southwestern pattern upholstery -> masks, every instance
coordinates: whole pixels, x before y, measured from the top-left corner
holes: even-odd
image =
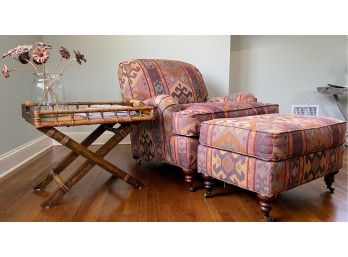
[[[233,103],[225,102],[207,102],[205,103],[201,103],[186,105],[182,105],[182,111],[176,112],[173,117],[173,125],[174,133],[179,135],[188,136],[198,136],[200,131],[201,122],[221,118],[227,118],[240,117],[244,116],[265,114],[270,113],[278,113],[278,105],[272,104],[265,104],[258,102],[231,102]]]
[[[316,117],[282,114],[267,114],[263,115],[224,119],[218,119],[202,122],[200,136],[200,144],[198,148],[198,172],[203,173],[206,179],[207,196],[210,195],[211,188],[209,179],[212,177],[233,185],[256,192],[260,199],[260,204],[266,219],[270,219],[269,212],[271,207],[270,203],[277,194],[324,176],[328,187],[332,192],[333,175],[342,168],[343,160],[346,123],[336,119],[324,117]]]
[[[326,175],[342,168],[344,149],[344,145],[312,153],[278,161],[266,161],[249,156],[209,147],[199,145],[198,150],[198,171],[230,184],[262,194],[262,195],[272,197],[272,196]]]
[[[200,123],[207,120],[224,117],[234,117],[278,112],[278,105],[259,103],[252,93],[238,93],[227,96],[217,97],[209,99],[206,86],[201,73],[195,66],[181,61],[146,59],[139,59],[123,62],[119,65],[118,76],[123,100],[135,99],[143,101],[147,104],[155,107],[155,121],[141,122],[138,127],[131,132],[132,151],[134,159],[165,162],[181,167],[185,174],[185,181],[189,183],[192,190],[192,178],[197,169],[197,154]]]
[[[210,98],[206,101],[209,102],[256,102],[257,100],[253,94],[249,93],[236,93],[236,94],[225,96]]]
[[[200,144],[251,156],[268,161],[276,161],[286,159],[290,157],[302,155],[334,147],[343,144],[345,140],[345,122],[332,118],[325,117],[299,116],[287,114],[266,114],[268,115],[249,116],[242,119],[217,119],[202,123],[201,130]]]
[[[175,165],[185,169],[196,170],[197,168],[197,151],[199,143],[198,139],[194,137],[187,137],[178,135],[174,135],[174,136],[170,138],[170,142],[172,155],[172,160]]]
[[[133,155],[135,159],[138,159],[150,161],[159,161],[171,163],[173,162],[170,152],[170,139],[173,135],[172,120],[174,113],[180,111],[180,106],[174,99],[174,98],[168,95],[159,95],[144,101],[144,104],[155,107],[155,121],[150,121],[142,122],[136,129],[131,132],[132,148]]]
[[[207,99],[208,93],[201,74],[195,66],[181,61],[161,60],[142,59],[127,61],[120,64],[118,74],[123,100],[135,99],[140,100],[145,100],[155,96],[165,94],[170,95],[180,104],[199,102],[203,102]]]

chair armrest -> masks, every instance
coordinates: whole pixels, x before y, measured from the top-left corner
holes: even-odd
[[[170,152],[170,139],[173,135],[173,122],[172,122],[174,114],[175,113],[181,110],[180,106],[176,100],[172,96],[168,95],[159,95],[143,101],[146,105],[150,106],[155,107],[155,120],[152,121],[151,130],[157,135],[158,141],[156,144],[159,148],[163,155],[163,158],[168,162],[172,162]]]
[[[181,110],[180,107],[180,105],[178,103],[172,96],[168,95],[159,95],[154,97],[153,97],[143,101],[144,104],[150,106],[155,107],[158,112],[163,115],[164,113],[169,112],[176,112]]]
[[[178,103],[172,96],[168,95],[159,95],[152,98],[146,100],[143,102],[147,105],[155,107],[155,122],[161,123],[163,125],[165,138],[169,139],[173,134],[173,127],[172,123],[173,117],[175,112],[181,111],[180,105]]]
[[[257,99],[252,93],[242,92],[238,92],[240,93],[236,93],[229,95],[225,96],[215,97],[208,99],[207,102],[256,102],[257,100]]]

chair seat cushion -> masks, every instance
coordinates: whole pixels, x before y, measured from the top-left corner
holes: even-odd
[[[277,161],[307,154],[335,147],[343,144],[345,140],[346,122],[332,118],[284,114],[267,114],[265,115],[251,116],[238,118],[220,119],[211,120],[202,123],[200,133],[200,144],[211,147],[238,153],[268,161]]]
[[[173,133],[178,135],[189,136],[199,136],[201,122],[214,119],[223,118],[231,118],[244,116],[264,114],[271,113],[278,113],[278,105],[274,104],[269,104],[258,102],[237,102],[233,103],[213,102],[206,102],[204,103],[198,103],[186,104],[180,105],[182,110],[174,114],[173,119]]]

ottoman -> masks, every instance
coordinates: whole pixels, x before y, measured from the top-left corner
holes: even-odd
[[[205,197],[211,196],[213,178],[257,193],[263,215],[268,222],[272,220],[270,214],[272,203],[278,194],[323,176],[328,188],[332,194],[334,190],[333,186],[334,176],[342,166],[343,160],[346,123],[340,120],[332,118],[284,114],[267,114],[235,118],[226,118],[207,121],[201,124],[198,152],[198,172],[203,174],[204,179]]]

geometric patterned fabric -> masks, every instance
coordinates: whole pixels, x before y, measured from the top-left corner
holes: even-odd
[[[208,95],[206,87],[204,83],[202,75],[196,67],[190,64],[180,61],[148,59],[139,59],[137,60],[127,61],[120,63],[118,73],[122,96],[123,100],[135,99],[144,101],[155,96],[164,94],[172,96],[179,104],[193,103],[198,102],[205,102]]]
[[[267,161],[269,160],[276,161],[307,154],[334,147],[343,144],[345,140],[346,123],[337,119],[326,117],[319,117],[283,114],[267,114],[262,115],[228,119],[218,119],[207,121],[202,123],[201,130],[200,144],[208,146],[251,156]]]
[[[173,117],[173,124],[174,134],[186,136],[199,136],[200,130],[201,122],[208,121],[213,119],[224,118],[230,118],[247,116],[252,115],[257,115],[271,113],[278,113],[278,105],[274,104],[265,104],[260,102],[256,102],[251,102],[210,102],[190,104],[180,106],[183,111],[176,112]]]
[[[225,117],[226,109],[225,107],[234,102],[234,112],[233,117],[240,115],[246,115],[245,111],[236,110],[246,105],[244,103],[254,102],[255,107],[263,104],[257,103],[254,94],[241,92],[226,96],[216,97],[209,99],[207,89],[203,79],[202,75],[196,67],[190,64],[184,62],[171,60],[147,59],[138,59],[120,63],[118,71],[118,77],[121,90],[122,99],[127,100],[134,99],[143,101],[147,104],[155,107],[155,119],[151,121],[140,122],[137,127],[131,133],[131,137],[133,158],[142,160],[166,162],[188,169],[196,169],[197,165],[197,158],[199,123],[217,117]],[[173,125],[173,118],[176,113],[189,109],[194,110],[196,104],[206,104],[203,108],[207,108],[211,110],[215,109],[219,114],[215,115],[211,112],[197,116],[193,124],[194,130],[181,121],[175,124],[180,126],[180,133],[186,136],[175,135]],[[258,107],[250,109],[249,115],[271,112]],[[278,106],[273,105],[274,112],[278,112]]]
[[[219,119],[203,122],[201,126],[200,143],[198,148],[197,165],[198,172],[205,174],[226,182],[261,194],[265,196],[272,196],[326,175],[342,168],[343,160],[346,123],[340,120],[324,117],[301,116],[282,114],[268,114],[264,115],[231,119]]]
[[[198,150],[197,165],[198,172],[203,173],[217,179],[260,194],[266,196],[270,197],[278,193],[283,192],[300,185],[304,184],[338,170],[342,168],[344,149],[343,145],[320,151],[279,161],[266,161],[249,156],[209,147],[203,145],[199,145]]]

